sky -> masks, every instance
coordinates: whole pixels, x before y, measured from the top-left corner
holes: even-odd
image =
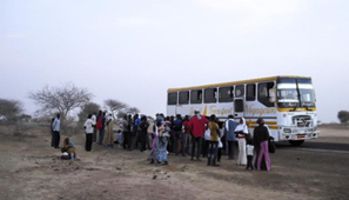
[[[93,101],[102,104],[105,99],[118,99],[140,109],[143,113],[151,115],[160,112],[166,112],[167,88],[198,85],[278,75],[293,75],[312,76],[316,91],[319,119],[325,122],[337,121],[338,110],[349,110],[348,76],[349,56],[349,1],[345,0],[186,0],[131,0],[125,1],[115,0],[0,0],[0,98],[18,99],[22,101],[28,113],[33,113],[38,107],[28,98],[29,92],[36,91],[46,86],[60,86],[70,83],[89,89],[94,95]]]

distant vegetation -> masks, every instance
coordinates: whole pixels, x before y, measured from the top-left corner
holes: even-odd
[[[108,108],[114,115],[114,117],[122,117],[126,114],[135,114],[140,112],[138,108],[132,107],[124,103],[114,99],[109,99],[104,101],[105,104]]]
[[[90,114],[94,113],[98,113],[98,112],[101,108],[99,107],[101,106],[96,103],[92,102],[88,102],[87,104],[82,107],[80,113],[78,114],[79,120],[80,123],[84,123],[83,122],[87,117]]]
[[[22,103],[16,100],[2,99],[0,99],[0,120],[12,121],[16,121],[23,118],[23,119],[32,118],[28,115],[24,115],[23,113],[23,110]]]
[[[339,111],[338,114],[338,118],[342,124],[345,124],[349,122],[349,111]]]

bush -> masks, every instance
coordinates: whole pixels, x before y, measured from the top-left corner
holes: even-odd
[[[338,114],[338,118],[342,124],[347,123],[349,122],[349,111],[339,111]]]
[[[0,120],[11,121],[17,121],[20,116],[21,115],[23,110],[21,102],[15,100],[1,99],[0,100]]]

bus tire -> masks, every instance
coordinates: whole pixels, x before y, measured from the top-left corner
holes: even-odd
[[[289,143],[293,146],[301,146],[304,142],[304,140],[290,140]]]

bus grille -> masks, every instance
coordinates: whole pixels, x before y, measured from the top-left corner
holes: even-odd
[[[306,115],[300,115],[302,116],[297,116],[293,117],[293,121],[294,125],[296,125],[298,127],[309,127],[311,126],[313,121],[312,120],[310,116]]]

